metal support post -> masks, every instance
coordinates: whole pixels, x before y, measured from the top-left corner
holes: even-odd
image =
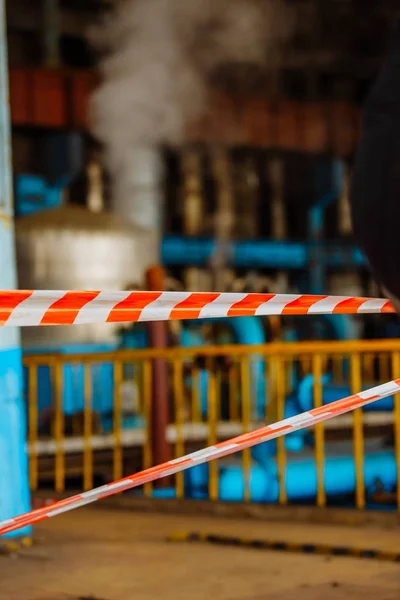
[[[18,514],[26,512],[30,508],[26,440],[26,422],[23,389],[22,355],[18,328],[0,328],[0,520],[5,520]],[[12,289],[17,287],[14,237],[12,179],[8,77],[7,43],[5,5],[5,0],[0,0],[0,289]],[[10,537],[24,537],[30,534],[31,527],[10,534]]]

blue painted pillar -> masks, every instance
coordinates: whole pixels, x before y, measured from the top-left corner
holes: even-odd
[[[22,359],[19,330],[15,328],[0,328],[0,520],[5,520],[30,509],[28,466],[26,447],[26,422],[23,387]],[[8,93],[8,70],[5,7],[5,0],[0,0],[0,289],[13,289],[17,287],[14,242],[13,204],[10,132],[10,119]],[[30,527],[9,534],[10,538],[30,535]]]

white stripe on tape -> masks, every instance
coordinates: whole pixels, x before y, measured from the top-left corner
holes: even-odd
[[[366,400],[369,398],[377,396],[385,396],[393,394],[398,393],[400,389],[398,385],[393,381],[380,385],[376,387],[371,390],[364,391],[357,394],[361,399]]]
[[[201,310],[199,316],[200,319],[205,318],[212,318],[220,316],[227,316],[229,309],[235,304],[241,301],[249,295],[245,293],[228,293],[230,294],[221,293],[219,297],[208,303]]]
[[[97,297],[86,304],[79,312],[75,319],[74,324],[90,324],[94,322],[101,323],[106,322],[111,311],[115,305],[129,297],[130,292],[100,292]]]
[[[215,456],[219,454],[223,451],[225,451],[229,448],[233,450],[233,449],[237,447],[237,444],[232,444],[223,448],[211,447],[195,452],[189,455],[192,461],[199,462],[203,461],[206,459]]]
[[[132,487],[138,487],[139,485],[143,485],[148,482],[151,482],[156,480],[174,475],[182,471],[183,470],[181,465],[176,465],[176,466],[161,472],[155,475],[154,474],[144,475],[140,475],[139,480],[135,482],[135,483]]]
[[[118,481],[94,489],[84,493],[84,497],[100,498],[101,497],[109,494],[111,490],[115,490],[124,491],[124,489],[128,489],[131,487],[129,481],[124,480],[122,481]]]
[[[47,514],[49,518],[52,517],[56,516],[65,512],[69,509],[69,505],[64,505],[59,508],[53,509],[55,510],[50,510]],[[86,505],[92,502],[94,500],[90,497],[86,497],[75,501],[74,504],[74,508],[78,508]]]
[[[371,299],[366,301],[359,307],[357,312],[360,313],[371,313],[373,314],[382,310],[383,306],[387,303],[387,300],[377,299]]]
[[[168,320],[172,311],[176,306],[178,304],[182,302],[191,296],[191,292],[170,292],[166,293],[162,293],[160,297],[156,299],[146,306],[141,312],[139,319],[140,322],[159,320]]]
[[[281,314],[286,305],[299,299],[302,295],[286,295],[278,294],[271,299],[260,305],[255,312],[255,316],[260,316],[268,314]]]
[[[313,304],[308,310],[308,314],[324,314],[328,313],[328,314],[332,313],[335,308],[339,303],[348,299],[348,297],[344,296],[336,296],[334,297],[329,297],[318,301]]]
[[[331,412],[327,410],[327,411],[323,413],[319,413],[318,415],[313,415],[312,418],[314,421],[317,420],[321,420],[326,419],[335,414]],[[326,407],[329,408],[329,405]],[[337,414],[339,414],[338,412]]]
[[[22,324],[26,326],[35,326],[39,325],[46,311],[57,301],[65,295],[65,291],[45,291],[37,290],[32,293],[30,297],[22,301],[14,310],[8,319],[6,324],[18,326],[18,325]]]
[[[307,412],[291,417],[277,423],[272,424],[268,426],[271,430],[279,429],[285,426],[294,426],[305,423],[315,417],[311,413]]]
[[[8,527],[8,526],[16,524],[17,521],[14,519],[7,519],[9,520],[1,521],[1,527],[4,528]]]

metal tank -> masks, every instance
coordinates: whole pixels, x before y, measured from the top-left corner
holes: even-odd
[[[96,213],[78,206],[66,205],[55,209],[24,217],[16,221],[16,243],[19,284],[19,289],[112,290],[122,290],[142,285],[145,271],[148,267],[157,262],[159,249],[156,236],[153,232],[142,230],[126,222],[122,217],[104,212]],[[40,348],[51,349],[70,344],[108,344],[115,340],[117,326],[108,324],[102,325],[79,325],[72,327],[61,327],[23,328],[23,349]]]

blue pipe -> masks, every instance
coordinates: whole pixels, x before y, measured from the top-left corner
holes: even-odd
[[[285,469],[285,485],[288,501],[296,501],[305,500],[315,497],[317,493],[317,471],[315,458],[294,458],[288,459]],[[341,496],[354,493],[356,483],[356,471],[354,457],[340,455],[327,457],[324,464],[324,487],[327,497]],[[364,480],[368,495],[375,491],[377,479],[386,491],[394,491],[397,481],[397,467],[395,455],[390,451],[382,451],[365,455],[364,464]],[[250,472],[250,499],[255,502],[276,503],[279,499],[279,482],[277,464],[271,458],[268,464],[253,463]],[[244,500],[244,482],[243,469],[241,463],[234,463],[220,468],[219,491],[219,500],[224,501],[240,502]]]
[[[223,320],[231,329],[233,333],[237,344],[246,345],[261,345],[266,342],[264,331],[261,320],[257,317],[238,317],[234,318],[227,318]],[[251,386],[251,406],[255,408],[255,413],[253,416],[263,418],[265,414],[266,392],[267,394],[264,364],[262,360],[256,356],[250,356],[250,367],[251,371],[250,376]],[[208,382],[208,375],[206,370],[201,372],[200,381],[200,394],[202,415],[206,416],[207,412]],[[188,346],[203,345],[200,343],[201,337],[192,338],[187,331],[182,337],[182,344]],[[213,322],[213,319],[207,319],[202,322]],[[223,345],[220,352],[223,353]],[[199,321],[195,323],[198,325]]]
[[[261,319],[256,317],[241,317],[237,318],[227,318],[226,323],[232,329],[237,343],[243,345],[261,345],[266,343],[264,330],[262,324]],[[249,356],[250,366],[250,378],[252,406],[255,406],[257,418],[262,418],[265,414],[265,409],[267,394],[267,384],[265,374],[264,361],[256,355]]]
[[[57,184],[48,184],[44,178],[34,175],[19,175],[15,181],[15,194],[17,199],[16,210],[17,217],[21,217],[28,216],[35,213],[58,207],[62,204],[62,194],[68,182],[63,179]]]
[[[324,405],[333,402],[351,395],[351,388],[347,385],[337,385],[332,383],[332,377],[328,372],[322,376],[322,401]],[[301,411],[307,411],[313,408],[313,391],[314,379],[312,374],[307,374],[300,383],[297,389],[297,398]],[[366,411],[388,411],[393,410],[393,397],[389,397],[377,401],[368,405],[363,409]],[[366,389],[371,386],[367,386]]]
[[[209,465],[205,463],[192,468],[185,473],[185,484],[187,496],[196,499],[204,499],[208,497]],[[251,450],[251,456],[256,470],[265,475],[269,466],[270,462],[276,454],[277,448],[277,443],[275,439],[255,446]],[[286,451],[293,453],[298,453],[305,449],[305,438],[304,431],[299,431],[285,436],[284,440]],[[288,398],[285,404],[285,410],[284,417],[289,418],[299,413],[297,404],[293,398]],[[225,468],[221,466],[221,472]],[[238,468],[241,469],[241,463]],[[271,480],[271,486],[274,481]]]
[[[308,268],[309,264],[310,244],[301,242],[262,240],[232,242],[229,260],[232,267],[253,268],[271,268],[296,270]],[[203,238],[188,238],[181,236],[168,235],[163,238],[161,247],[162,263],[166,266],[187,266],[206,267],[215,249],[215,240]],[[333,268],[366,266],[366,261],[361,251],[353,246],[346,246],[342,244],[325,244],[318,249],[325,257],[325,265]]]
[[[69,416],[83,411],[85,403],[84,392],[84,365],[76,363],[65,363],[62,370],[63,382],[62,398],[64,414]],[[94,362],[90,367],[93,404],[92,405],[93,411],[100,414],[112,411],[114,391],[113,376],[113,363],[98,363]],[[71,345],[43,348],[27,351],[26,354],[50,354],[54,353],[65,356],[77,353],[93,354],[95,359],[96,353],[116,351],[116,344],[71,344]],[[38,409],[40,413],[52,406],[54,393],[51,378],[50,367],[43,365],[38,367],[37,375],[38,395]],[[28,370],[24,367],[24,378],[26,388],[28,381]]]
[[[26,424],[26,419],[23,396],[22,354],[20,344],[20,336],[18,328],[0,328],[0,499],[0,520],[5,520],[30,510],[30,497],[29,490]],[[12,195],[12,172],[10,144],[10,120],[8,98],[8,68],[5,17],[5,0],[0,0],[0,249],[0,289],[13,289],[17,288],[16,275],[16,264],[14,248],[14,237]],[[31,534],[31,526],[8,534],[8,537],[18,537]]]

